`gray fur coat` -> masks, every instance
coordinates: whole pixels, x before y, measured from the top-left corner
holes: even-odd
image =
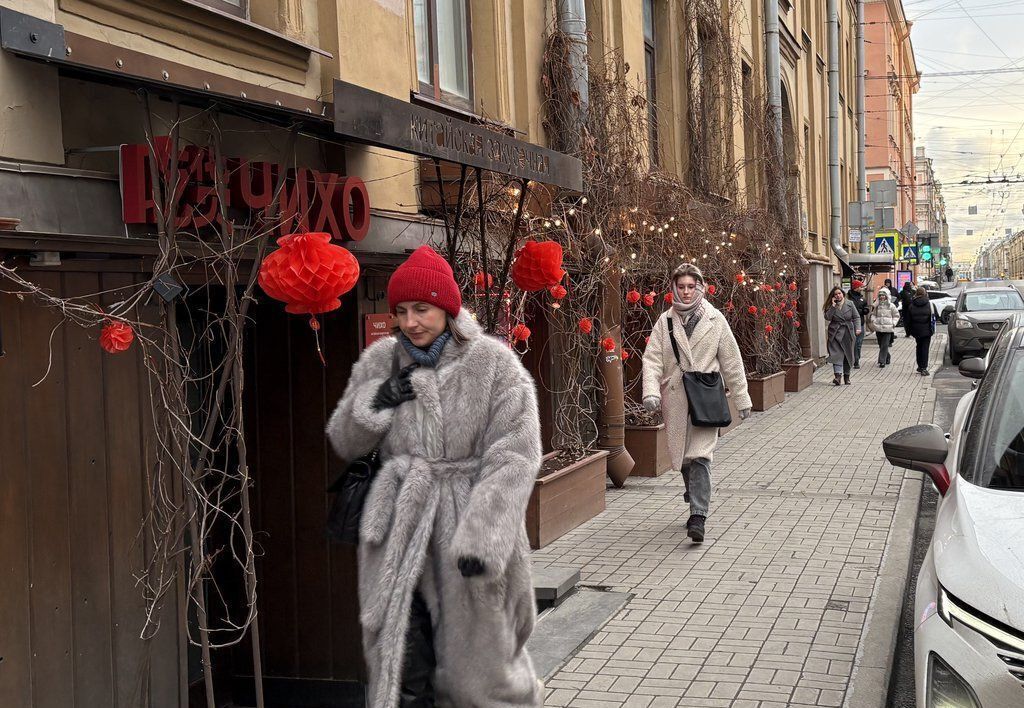
[[[842,364],[845,358],[852,364],[855,360],[854,350],[856,333],[861,327],[861,316],[855,304],[848,299],[844,299],[843,304],[838,307],[832,305],[825,311],[824,316],[829,323],[827,336],[828,360],[831,364]]]
[[[456,321],[468,341],[447,343],[436,368],[417,368],[411,377],[417,400],[377,412],[370,406],[380,383],[390,375],[396,345],[402,367],[412,361],[393,337],[369,346],[354,367],[346,390],[328,424],[327,432],[337,454],[349,461],[380,445],[384,462],[368,496],[362,518],[359,553],[359,588],[364,651],[369,671],[371,708],[391,708],[397,705],[411,596],[418,589],[426,601],[433,621],[437,669],[434,677],[439,707],[541,707],[544,693],[524,646],[536,620],[524,519],[527,503],[540,467],[542,454],[535,384],[514,353],[503,343],[486,335],[464,309]],[[461,556],[479,557],[487,568],[484,576],[463,578],[456,565]]]

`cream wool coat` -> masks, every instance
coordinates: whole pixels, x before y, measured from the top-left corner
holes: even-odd
[[[397,705],[411,596],[418,588],[429,607],[435,633],[437,705],[454,708],[540,708],[544,693],[524,646],[536,620],[524,519],[527,503],[541,464],[541,444],[535,384],[514,353],[503,343],[486,335],[464,309],[456,320],[468,342],[446,344],[436,368],[417,368],[411,378],[418,399],[376,412],[371,405],[379,385],[391,374],[393,353],[397,346],[402,367],[412,360],[393,336],[368,347],[353,369],[350,382],[326,430],[336,452],[345,460],[355,459],[381,444],[384,462],[368,496],[360,528],[359,589],[364,651],[370,678],[369,705],[373,708],[391,708]],[[460,556],[474,556],[485,562],[486,575],[464,579],[456,565]]]
[[[687,371],[705,372],[720,372],[738,410],[750,409],[752,404],[747,387],[745,371],[738,345],[724,315],[705,300],[703,306],[704,312],[691,337],[686,336],[678,316],[671,308],[661,315],[653,329],[643,357],[643,397],[659,396],[674,470],[679,470],[684,462],[700,457],[712,460],[720,429],[695,427],[690,422],[687,399],[680,369],[676,362],[669,337],[667,318],[673,316],[673,333],[679,349],[682,367]]]

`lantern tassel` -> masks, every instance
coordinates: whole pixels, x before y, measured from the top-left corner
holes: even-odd
[[[326,361],[322,351],[319,337],[321,326],[315,315],[311,315],[309,322],[309,325],[314,334],[314,338],[317,352],[323,367],[326,368]]]

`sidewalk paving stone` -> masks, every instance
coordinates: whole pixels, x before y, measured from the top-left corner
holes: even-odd
[[[623,490],[608,489],[607,511],[533,555],[534,564],[581,568],[581,585],[634,594],[632,599],[548,682],[547,705],[575,708],[597,706],[770,708],[774,706],[842,706],[848,692],[905,473],[884,460],[880,440],[896,429],[931,420],[935,398],[932,379],[915,374],[913,341],[903,339],[893,348],[892,365],[882,370],[872,363],[877,351],[866,341],[862,369],[853,371],[853,386],[832,387],[830,366],[820,368],[810,389],[788,397],[783,405],[753,416],[721,440],[713,463],[714,495],[705,544],[693,545],[686,536],[682,476],[675,472],[648,479],[631,478]],[[941,362],[945,336],[933,337],[932,362]]]

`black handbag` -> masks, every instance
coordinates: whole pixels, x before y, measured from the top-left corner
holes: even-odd
[[[684,388],[687,397],[690,420],[695,427],[706,427],[715,428],[728,427],[733,421],[726,396],[724,382],[719,372],[697,372],[683,371],[677,343],[674,337],[672,317],[668,317],[667,321],[670,340],[675,358],[681,371]]]
[[[349,463],[339,477],[326,490],[333,495],[328,512],[326,529],[329,538],[340,543],[358,545],[361,517],[366,498],[382,463],[381,449],[377,447],[367,454]],[[392,367],[392,377],[399,372],[398,350],[396,345]]]

